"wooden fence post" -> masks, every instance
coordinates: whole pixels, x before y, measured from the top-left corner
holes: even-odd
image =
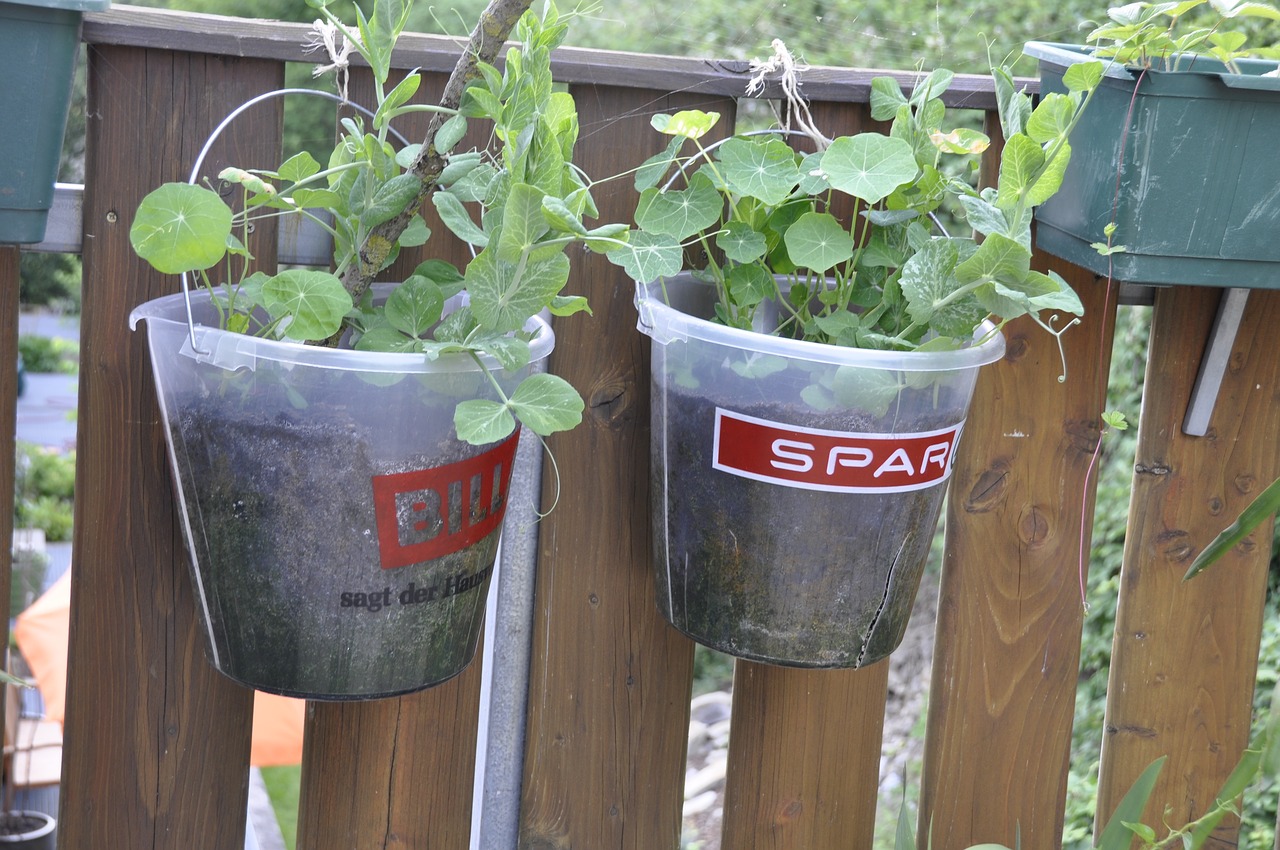
[[[1099,788],[1099,819],[1103,824],[1139,773],[1159,756],[1169,756],[1148,808],[1145,823],[1180,826],[1206,812],[1248,741],[1270,552],[1271,522],[1266,523],[1207,573],[1186,584],[1181,579],[1196,554],[1280,472],[1280,360],[1276,353],[1274,330],[1280,322],[1280,292],[1256,290],[1250,296],[1206,437],[1183,435],[1181,424],[1221,290],[1178,286],[1159,292],[1156,299],[1110,673]],[[1208,847],[1235,847],[1238,820],[1229,817],[1215,830]]]
[[[214,125],[235,105],[282,82],[281,64],[188,53],[98,46],[91,49],[84,225],[84,281],[71,629],[59,841],[62,848],[114,847],[234,850],[243,847],[252,692],[220,676],[206,662],[171,493],[169,468],[143,331],[128,333],[127,316],[136,304],[176,290],[176,279],[155,273],[133,255],[127,235],[141,197],[164,180],[185,180],[195,157]],[[246,114],[210,158],[208,170],[215,175],[232,157],[243,165],[277,160],[281,112],[267,106]],[[275,228],[260,228],[257,255],[274,258]]]
[[[1053,337],[1027,319],[1006,326],[1006,359],[983,369],[952,479],[928,721],[919,827],[922,847],[932,827],[932,847],[947,850],[990,841],[1013,846],[1018,829],[1024,847],[1054,847],[1061,835],[1083,616],[1079,572],[1079,540],[1090,540],[1096,479],[1084,477],[1099,437],[1115,319],[1115,290],[1082,271],[1067,272],[1057,264],[1085,301],[1084,321],[1063,335],[1068,376],[1059,383],[1063,367]]]

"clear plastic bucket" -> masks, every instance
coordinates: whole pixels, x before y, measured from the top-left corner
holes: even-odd
[[[973,345],[959,351],[918,353],[865,350],[799,341],[715,325],[713,288],[686,276],[636,287],[640,330],[652,339],[652,485],[655,574],[659,609],[676,628],[703,644],[737,657],[798,667],[859,667],[884,658],[901,642],[927,557],[979,368],[1004,356],[1004,338],[987,323]]]
[[[193,294],[194,332],[190,332],[182,294],[146,302],[131,313],[131,327],[144,320],[181,517],[210,660],[219,671],[244,684],[269,692],[318,699],[374,698],[411,692],[452,678],[470,663],[479,637],[516,449],[516,436],[479,448],[456,440],[452,415],[459,400],[497,397],[488,379],[470,358],[460,354],[431,361],[421,354],[369,353],[268,340],[216,329],[216,315],[206,292]],[[518,374],[488,363],[506,393],[551,352],[555,340],[547,322],[535,317],[525,328],[534,333],[532,365]]]

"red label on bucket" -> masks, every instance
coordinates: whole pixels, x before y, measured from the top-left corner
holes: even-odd
[[[897,434],[846,432],[805,428],[747,416],[717,407],[713,467],[730,474],[789,487],[836,492],[901,492],[928,488],[946,480],[951,471],[954,452],[964,422],[936,431]]]
[[[519,430],[496,447],[468,460],[429,469],[372,476],[374,506],[382,568],[387,569],[411,565],[457,552],[481,540],[499,526],[504,514]]]

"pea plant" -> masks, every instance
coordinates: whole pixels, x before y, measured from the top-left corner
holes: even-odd
[[[129,234],[136,253],[162,273],[191,274],[212,293],[222,329],[300,343],[354,346],[357,350],[415,353],[434,359],[447,355],[492,356],[504,369],[519,370],[530,362],[528,319],[544,310],[563,316],[590,310],[585,298],[561,296],[571,265],[564,249],[572,244],[616,246],[627,239],[627,225],[587,226],[584,221],[598,216],[587,177],[572,163],[579,123],[572,95],[554,90],[549,53],[565,39],[569,21],[550,1],[541,16],[525,10],[514,27],[517,44],[509,49],[502,69],[475,56],[457,107],[412,104],[423,79],[416,71],[390,86],[391,52],[409,20],[410,0],[377,0],[369,16],[356,9],[357,25],[350,29],[328,9],[329,0],[308,0],[319,12],[318,35],[340,73],[351,51],[363,56],[373,73],[376,101],[370,117],[343,118],[341,138],[326,165],[304,152],[290,157],[274,170],[226,168],[218,179],[239,189],[239,203],[233,209],[212,186],[169,182],[145,196]],[[526,378],[509,397],[498,390],[501,401],[471,400],[458,404],[454,422],[460,438],[477,445],[500,439],[513,431],[518,420],[543,436],[578,424],[584,404],[576,390],[558,376],[539,374]],[[303,216],[329,232],[334,244],[333,269],[254,270],[247,237],[255,222],[274,216]],[[368,278],[393,263],[402,248],[423,245],[432,235],[417,209],[426,194],[451,233],[471,245],[475,256],[463,271],[439,259],[424,262],[381,303],[374,303]],[[393,147],[392,121],[417,110],[438,115],[425,143]],[[492,122],[493,150],[456,150],[473,118]],[[465,290],[466,303],[445,315],[446,301]],[[437,159],[439,167],[424,182],[422,162]],[[404,223],[393,240],[384,234],[397,217]]]

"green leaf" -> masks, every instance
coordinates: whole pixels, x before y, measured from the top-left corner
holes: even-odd
[[[801,179],[796,153],[780,139],[748,139],[736,137],[726,142],[719,150],[719,158],[722,164],[724,177],[731,191],[743,196],[756,198],[770,206],[778,205],[791,194]]]
[[[1183,579],[1189,580],[1218,560],[1268,518],[1280,510],[1280,479],[1277,479],[1246,507],[1235,521],[1222,531],[1195,559]]]
[[[785,232],[784,240],[788,254],[796,265],[822,274],[853,257],[854,243],[851,233],[844,228],[835,217],[828,213],[809,212],[804,215]]]
[[[593,315],[587,298],[583,296],[558,296],[552,299],[548,309],[554,316],[565,317],[581,312],[586,311],[589,315]]]
[[[717,112],[704,112],[700,110],[684,110],[671,115],[659,113],[651,117],[651,125],[661,133],[692,139],[700,138],[710,131],[718,121],[721,115]]]
[[[1016,206],[1023,197],[1029,193],[1032,181],[1044,162],[1044,152],[1038,144],[1027,136],[1019,134],[1008,139],[1002,154],[998,185],[996,204],[1000,209],[1006,209]]]
[[[546,306],[568,281],[569,261],[561,252],[540,260],[513,264],[502,260],[491,250],[485,249],[469,264],[466,275],[468,289],[471,295],[471,309],[481,326],[499,333],[520,330],[527,320]]]
[[[209,268],[221,260],[225,253],[232,226],[232,211],[215,192],[203,187],[180,183],[167,183],[152,191],[141,202],[130,230],[130,241],[136,253],[163,274],[173,274]]]
[[[398,242],[403,247],[416,247],[427,243],[431,235],[431,231],[421,216],[415,214],[411,219],[405,230],[399,238]]]
[[[442,221],[452,233],[464,241],[481,248],[488,246],[489,236],[474,223],[463,206],[461,201],[450,192],[438,191],[432,194],[432,201]]]
[[[502,226],[497,244],[498,258],[509,263],[516,263],[550,228],[544,213],[544,192],[528,184],[518,183],[511,187],[503,212]]]
[[[438,285],[426,277],[412,276],[393,290],[386,303],[384,313],[389,324],[405,334],[416,338],[424,336],[441,318],[445,299]]]
[[[1128,429],[1129,425],[1125,413],[1118,411],[1104,411],[1101,415],[1105,425],[1109,428],[1122,431]]]
[[[1053,196],[1061,187],[1071,156],[1071,146],[1064,141],[1055,149],[1055,154],[1032,187],[1027,197],[1030,205],[1037,206],[1043,203]]]
[[[396,109],[409,102],[419,89],[422,80],[420,74],[412,73],[399,82],[386,96],[383,102],[379,104],[373,119],[374,126],[379,128],[387,126]]]
[[[647,232],[668,235],[679,241],[719,222],[724,202],[709,178],[701,172],[694,175],[686,189],[675,191],[662,191],[654,187],[644,191],[638,202],[635,214],[636,223]]]
[[[489,335],[482,339],[473,340],[474,344],[499,362],[505,370],[513,372],[521,369],[528,365],[531,355],[530,347],[528,342],[518,337],[509,335]]]
[[[454,416],[455,429],[460,440],[475,445],[483,445],[504,439],[515,430],[515,420],[507,406],[499,402],[483,399],[471,399],[459,403],[455,409]]]
[[[582,397],[569,383],[559,376],[547,373],[540,373],[528,377],[519,385],[511,397],[509,405],[517,418],[536,433],[542,436],[574,428],[581,422],[584,405]]]
[[[400,353],[413,353],[417,347],[417,340],[401,332],[388,324],[381,324],[368,330],[360,336],[355,345],[356,350],[365,351]]]
[[[303,341],[326,339],[338,331],[344,318],[354,305],[351,298],[338,278],[328,272],[300,269],[291,269],[277,275],[263,285],[263,298],[267,308],[273,317],[287,316],[288,320],[283,326],[283,334],[291,339]]]
[[[772,275],[760,265],[753,264],[735,266],[726,277],[726,284],[731,299],[735,304],[745,307],[752,307],[776,294],[776,285]]]
[[[642,192],[646,189],[655,187],[662,179],[675,161],[678,153],[685,141],[685,137],[679,136],[672,139],[665,150],[650,157],[637,169],[634,180],[635,191]]]
[[[341,199],[337,192],[327,189],[320,189],[300,188],[288,194],[299,207],[304,208],[334,209],[340,206]]]
[[[1000,234],[992,234],[979,246],[973,255],[955,267],[955,277],[962,284],[1000,280],[1022,280],[1030,270],[1031,252],[1015,241]]]
[[[849,366],[839,366],[832,379],[832,389],[836,402],[843,406],[862,410],[877,418],[886,415],[902,389],[897,371]]]
[[[405,173],[394,177],[377,187],[370,203],[360,215],[362,225],[371,228],[395,217],[405,210],[417,196],[422,184],[421,179],[411,173]]]
[[[824,194],[831,188],[825,174],[822,170],[822,152],[806,154],[800,164],[801,178],[798,187],[798,191],[803,194],[812,197]]]
[[[767,242],[765,236],[743,221],[733,220],[726,223],[725,230],[716,237],[716,245],[728,259],[738,263],[751,263],[763,257],[767,251]]]
[[[871,204],[878,203],[898,188],[914,179],[919,172],[912,146],[903,140],[871,134],[836,138],[823,155],[822,168],[833,188],[840,190]]]
[[[1008,139],[1021,135],[1032,110],[1032,106],[1029,97],[1017,89],[1014,79],[1009,69],[1002,67],[993,70],[992,74],[997,100],[997,106],[1004,137]]]
[[[877,77],[872,80],[870,99],[870,105],[872,118],[877,121],[891,121],[895,116],[899,108],[909,103],[896,80],[890,77]]]
[[[1093,90],[1100,84],[1104,70],[1103,62],[1097,61],[1090,61],[1088,62],[1080,62],[1070,65],[1063,74],[1063,82],[1069,91],[1078,92],[1085,92]]]
[[[1097,841],[1096,847],[1100,850],[1129,850],[1132,835],[1125,823],[1138,823],[1167,757],[1159,757],[1138,778],[1121,800]]]
[[[280,179],[288,182],[295,183],[315,175],[321,170],[321,166],[309,152],[303,151],[291,157],[281,165],[278,174]]]
[[[903,264],[899,280],[901,290],[907,302],[907,311],[913,321],[925,324],[943,335],[966,339],[986,313],[973,296],[952,297],[959,285],[955,274],[960,253],[955,243],[946,239],[933,239]]]
[[[458,114],[448,119],[440,128],[435,136],[434,145],[437,152],[443,154],[449,153],[462,139],[465,135],[467,130],[467,120],[465,116]]]
[[[683,269],[683,251],[679,242],[672,237],[662,234],[653,234],[643,231],[636,231],[631,234],[628,244],[606,253],[609,260],[622,267],[633,280],[642,283],[648,283],[663,277],[672,277]]]
[[[997,234],[1009,236],[1007,222],[1004,212],[994,205],[979,197],[961,194],[958,199],[965,211],[967,221],[974,230],[982,235]]]
[[[1076,111],[1076,105],[1068,95],[1054,92],[1045,95],[1032,113],[1026,127],[1026,134],[1039,143],[1043,144],[1068,134]]]

